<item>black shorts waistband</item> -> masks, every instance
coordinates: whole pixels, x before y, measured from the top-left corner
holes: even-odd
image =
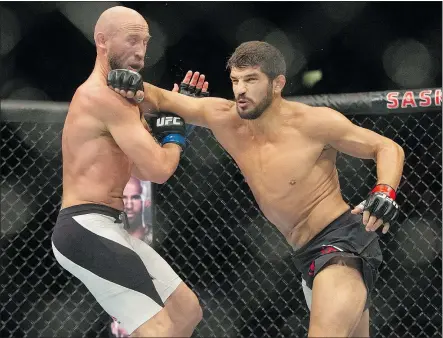
[[[120,216],[123,212],[123,210],[119,210],[105,205],[96,204],[92,204],[86,203],[88,204],[83,204],[72,206],[65,208],[61,209],[59,213],[59,217],[70,217],[84,214],[93,213],[97,213],[113,217],[116,219],[120,219]]]
[[[328,233],[336,229],[341,227],[349,222],[349,219],[354,217],[356,216],[351,213],[351,209],[349,209],[339,216],[313,237],[311,240],[301,247],[294,250],[295,251],[299,254],[303,253],[308,248],[318,239],[323,237],[324,236]]]

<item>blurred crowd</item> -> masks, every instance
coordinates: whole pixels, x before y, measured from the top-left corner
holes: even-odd
[[[119,4],[134,8],[147,18],[152,36],[148,46],[146,68],[142,73],[145,79],[164,88],[172,88],[172,84],[180,80],[188,69],[199,70],[207,75],[213,95],[228,97],[232,96],[225,63],[237,45],[248,40],[263,40],[273,44],[283,52],[288,66],[287,83],[284,94],[289,95],[375,91],[402,88],[441,87],[442,37],[441,2],[280,2],[238,2],[227,4],[220,2],[111,2],[42,2],[34,3],[4,2],[0,4],[0,92],[2,98],[69,101],[76,87],[88,77],[96,56],[92,33],[95,21],[104,9]]]

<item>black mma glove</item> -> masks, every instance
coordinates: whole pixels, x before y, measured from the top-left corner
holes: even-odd
[[[395,201],[396,197],[396,192],[393,188],[388,185],[384,184],[377,184],[373,189],[366,200],[360,203],[360,205],[363,209],[363,213],[365,212],[369,212],[369,218],[373,215],[376,219],[372,225],[376,224],[379,220],[380,225],[384,224],[385,228],[383,229],[383,233],[386,233],[388,228],[390,224],[396,220],[399,214],[399,209],[398,205]],[[373,231],[377,230],[371,226]]]
[[[209,91],[203,92],[202,93],[202,89],[197,89],[196,86],[192,86],[189,84],[182,82],[179,87],[179,93],[185,95],[197,98],[208,97],[209,97]],[[186,137],[187,135],[188,137],[195,127],[195,125],[187,125],[186,128]]]
[[[186,127],[185,123],[183,119],[177,115],[172,113],[161,113],[156,117],[150,119],[150,126],[153,134],[162,146],[167,143],[174,143],[181,146],[183,152],[186,144],[185,134],[186,136]]]
[[[117,69],[111,70],[108,74],[107,81],[107,85],[112,87],[113,89],[117,89],[122,90],[126,92],[133,91],[134,95],[133,99],[138,103],[143,102],[143,97],[136,98],[135,95],[138,91],[144,91],[143,80],[141,75],[137,72],[125,69]]]
[[[205,97],[209,97],[209,93],[208,91],[204,92],[202,92],[202,89],[197,89],[196,86],[192,86],[183,82],[182,82],[179,87],[179,93],[182,94],[189,96],[198,98]]]

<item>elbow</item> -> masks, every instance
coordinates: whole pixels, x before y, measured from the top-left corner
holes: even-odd
[[[144,170],[140,170],[140,174],[144,177],[140,179],[152,182],[158,184],[163,184],[168,181],[175,171],[178,165],[180,158],[180,153],[177,148],[177,150],[158,147],[158,151],[154,153],[150,159],[145,159],[144,166],[140,166],[139,168],[144,168]]]
[[[159,176],[159,178],[152,180],[151,181],[151,182],[157,184],[161,184],[159,185],[166,183],[168,179],[169,178],[164,179],[166,178],[160,178]]]
[[[378,151],[376,151],[375,158],[377,158],[378,153],[384,153],[387,155],[389,152],[389,157],[403,163],[404,162],[405,154],[404,150],[400,145],[395,142],[391,140],[387,141],[389,142],[384,142],[384,144],[380,147]]]
[[[173,174],[174,174],[175,170],[171,169],[173,168],[164,167],[162,171],[158,173],[158,174],[156,178],[153,182],[157,184],[162,184],[166,183]]]
[[[144,181],[148,181],[157,184],[163,184],[167,182],[168,180],[172,175],[167,172],[163,171],[159,171],[153,175],[153,173],[149,173],[149,175],[144,175],[141,177],[137,177],[140,179]]]
[[[166,149],[162,149],[162,155],[159,159],[157,163],[158,163],[158,171],[155,183],[160,184],[164,184],[172,177],[175,172],[177,168],[180,157],[180,154],[175,155],[174,153]]]
[[[402,163],[404,162],[405,154],[404,149],[397,143],[393,141],[392,140],[391,146],[396,155],[396,156]]]
[[[141,180],[145,181],[149,181],[156,184],[162,184],[166,183],[173,174],[175,170],[171,167],[160,161],[157,161],[154,169],[151,165],[151,167],[144,170],[139,170],[137,177]]]

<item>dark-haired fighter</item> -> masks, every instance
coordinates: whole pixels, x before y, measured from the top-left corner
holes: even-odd
[[[382,259],[378,236],[374,231],[383,225],[384,234],[399,213],[395,199],[404,164],[404,153],[401,147],[391,140],[367,129],[356,126],[335,110],[324,107],[313,107],[283,99],[281,94],[285,84],[286,65],[282,54],[273,46],[263,42],[253,41],[240,44],[228,61],[235,102],[219,98],[195,99],[162,90],[144,82],[145,100],[139,106],[143,109],[177,112],[186,122],[209,128],[220,143],[234,159],[243,173],[262,212],[282,233],[295,250],[295,263],[303,277],[302,282],[311,312],[308,337],[369,337],[369,300]],[[377,165],[377,183],[364,203],[351,210],[341,194],[336,166],[337,151],[359,158],[375,160]],[[135,93],[126,91],[125,84],[118,84],[114,73],[110,73],[110,85],[127,97],[133,97]]]

